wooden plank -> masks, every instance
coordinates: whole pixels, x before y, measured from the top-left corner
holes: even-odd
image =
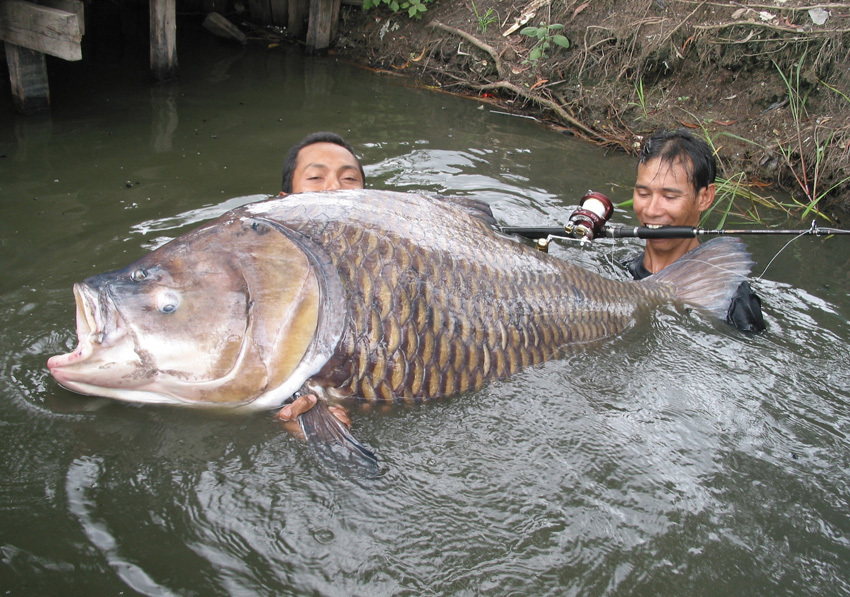
[[[215,35],[228,39],[234,40],[243,44],[247,44],[247,37],[242,31],[227,19],[218,13],[212,13],[208,14],[202,24],[203,27]]]
[[[0,3],[0,39],[9,43],[71,61],[82,60],[81,40],[82,36],[79,19],[77,14],[18,0],[7,0]]]
[[[330,44],[331,32],[335,24],[334,19],[339,11],[339,0],[310,0],[309,22],[306,41],[306,54],[313,55],[326,51]]]
[[[84,5],[82,1],[78,0],[36,0],[37,5],[38,4],[78,15],[77,16],[81,35],[85,35],[85,30]]]
[[[160,81],[166,81],[177,77],[178,63],[176,49],[176,0],[150,0],[150,57],[151,67],[154,77]]]
[[[7,63],[10,75],[11,89],[15,106],[20,112],[28,114],[47,109],[50,105],[50,99],[45,57],[43,53],[16,45],[7,41],[5,45]]]

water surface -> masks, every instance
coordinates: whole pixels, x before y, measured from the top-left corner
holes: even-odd
[[[45,369],[46,358],[75,347],[72,283],[127,263],[252,195],[277,193],[285,149],[313,130],[336,130],[358,148],[371,187],[471,195],[489,201],[500,221],[514,225],[560,224],[589,187],[625,201],[634,175],[634,159],[586,145],[531,120],[502,113],[486,104],[412,87],[407,80],[365,72],[334,59],[308,59],[283,47],[242,49],[200,37],[196,51],[181,51],[181,79],[171,86],[150,85],[146,74],[115,58],[51,71],[54,105],[51,116],[24,120],[0,104],[0,326],[0,448],[0,585],[10,594],[252,595],[256,594],[389,595],[454,594],[583,595],[848,594],[850,462],[848,254],[843,240],[801,239],[784,250],[753,285],[764,300],[768,332],[751,337],[682,307],[667,306],[603,346],[586,348],[475,393],[430,404],[353,412],[355,435],[378,452],[383,472],[378,479],[347,479],[318,465],[301,442],[283,433],[268,413],[232,416],[165,407],[142,407],[74,395],[57,386]],[[599,244],[589,249],[555,245],[551,253],[611,276],[624,276],[611,262],[636,250],[633,243]],[[788,239],[748,238],[758,276]]]

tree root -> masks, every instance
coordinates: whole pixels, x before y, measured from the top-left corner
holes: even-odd
[[[528,101],[550,110],[555,113],[560,120],[574,128],[584,137],[593,142],[607,146],[615,145],[620,147],[627,152],[631,149],[628,142],[608,136],[603,135],[585,125],[570,114],[561,106],[548,98],[529,93],[520,87],[507,81],[499,81],[494,83],[482,85],[469,85],[469,87],[477,91],[485,91],[506,90]]]
[[[506,74],[504,67],[497,51],[491,46],[479,40],[473,36],[461,30],[444,24],[437,21],[433,21],[427,26],[439,29],[458,36],[464,39],[475,46],[489,54],[494,61],[499,78],[505,78]]]
[[[500,81],[483,85],[475,85],[467,82],[468,87],[480,92],[501,90],[508,91],[519,97],[553,112],[564,123],[572,127],[589,140],[604,145],[615,145],[629,151],[629,144],[623,140],[607,137],[590,128],[582,123],[556,102],[542,96],[533,94],[506,80],[507,73],[496,49],[462,30],[449,26],[437,21],[434,21],[427,26],[442,30],[462,38],[471,44],[487,53],[494,61]]]

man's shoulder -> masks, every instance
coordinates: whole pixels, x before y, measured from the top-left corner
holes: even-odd
[[[726,319],[728,323],[743,331],[750,332],[758,332],[767,328],[763,318],[760,299],[750,285],[745,279],[738,287],[730,302]],[[645,252],[641,251],[629,256],[620,262],[635,280],[640,280],[648,277],[653,274],[644,267]]]
[[[729,309],[727,313],[727,321],[742,331],[751,332],[760,332],[766,328],[761,307],[761,300],[751,287],[748,281],[744,280],[739,286],[731,300]]]
[[[628,257],[620,262],[622,266],[626,269],[635,280],[639,280],[650,276],[652,274],[644,267],[644,259],[645,253],[643,250]]]

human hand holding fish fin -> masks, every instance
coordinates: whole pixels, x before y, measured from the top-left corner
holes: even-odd
[[[350,420],[346,412],[342,407],[330,406],[327,401],[309,393],[299,397],[279,411],[278,416],[288,430],[297,432],[307,443],[311,451],[324,463],[343,468],[348,472],[358,472],[373,476],[378,474],[378,464],[375,454],[355,439],[350,432]],[[298,427],[296,431],[288,427],[297,421]]]
[[[277,418],[281,420],[289,430],[295,432],[303,439],[298,421],[298,417],[314,407],[317,401],[317,396],[310,394],[305,394],[296,397],[286,404],[277,414]],[[328,407],[332,415],[339,419],[342,424],[349,428],[351,427],[351,422],[347,412],[344,407],[335,405]],[[294,429],[290,429],[288,424],[292,424]]]

